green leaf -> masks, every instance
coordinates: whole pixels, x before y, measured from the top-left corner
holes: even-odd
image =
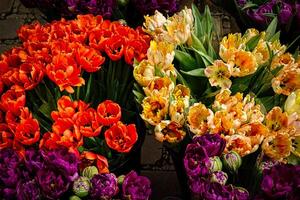
[[[202,53],[202,52],[197,50],[193,48],[192,49],[200,56],[201,56],[205,64],[205,66],[207,66],[213,63],[213,57],[212,59],[209,55]]]
[[[247,2],[242,8],[241,10],[245,10],[251,8],[258,7],[258,5],[251,2]]]
[[[192,38],[192,47],[200,51],[205,54],[207,54],[207,52],[201,41],[197,37],[194,33],[191,34]]]
[[[40,112],[49,119],[51,119],[51,111],[52,111],[48,103],[45,103],[41,105],[39,109],[39,113]]]
[[[211,42],[208,44],[208,55],[214,59],[215,61],[218,57],[218,56],[216,52],[215,51],[215,50],[212,45]]]
[[[269,25],[266,31],[266,40],[268,41],[273,37],[276,32],[278,21],[277,17],[275,17]]]
[[[194,18],[195,22],[194,25],[194,29],[195,35],[199,38],[200,38],[203,32],[201,21],[202,16],[201,15],[196,5],[194,4],[192,4],[192,11]]]
[[[191,70],[196,68],[197,64],[195,59],[189,54],[185,52],[179,50],[175,50],[175,57],[180,63],[181,64],[180,67],[182,70]]]
[[[85,103],[86,101],[87,103],[90,98],[90,94],[93,80],[93,73],[90,73],[89,80],[88,79],[88,84],[86,86],[87,89],[86,94],[84,99]]]
[[[142,94],[134,90],[133,91],[133,92],[136,98],[136,101],[140,104],[141,104],[145,96]]]
[[[295,43],[300,39],[300,35],[299,35],[287,46],[287,50]]]
[[[204,68],[197,68],[199,69],[195,69],[190,71],[185,72],[187,71],[180,70],[182,73],[190,76],[201,77],[206,77],[204,73]]]
[[[287,157],[287,159],[288,163],[294,165],[300,165],[300,158],[295,155],[292,153],[292,155],[291,153],[289,157]]]
[[[155,67],[155,76],[164,77],[164,75],[161,70],[161,68],[157,67]]]
[[[276,31],[276,35],[275,33],[270,40],[270,42],[272,42],[276,41],[280,39],[280,35],[281,33],[279,30],[277,33]]]
[[[206,4],[204,12],[203,24],[205,28],[204,27],[205,32],[204,33],[208,34],[206,35],[211,35],[213,26],[213,19],[210,12],[209,8]],[[211,39],[210,37],[209,39]]]
[[[264,13],[263,15],[267,17],[274,18],[278,15],[277,14],[271,13]]]
[[[279,66],[272,70],[271,73],[274,75],[272,76],[276,76],[281,70],[284,66],[285,65],[280,65],[282,66]]]
[[[189,86],[187,82],[186,81],[179,72],[175,69],[178,76],[177,78],[180,83],[186,86]]]
[[[248,51],[252,51],[257,45],[260,39],[260,35],[257,35],[253,37],[246,43],[246,48]]]

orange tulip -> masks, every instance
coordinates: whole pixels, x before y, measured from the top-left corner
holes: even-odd
[[[86,84],[85,83],[84,79],[80,77],[80,73],[81,73],[80,69],[77,65],[76,61],[75,60],[71,54],[60,54],[53,57],[52,63],[48,64],[46,68],[46,71],[49,78],[58,85],[61,91],[65,90],[70,93],[74,92],[73,86],[80,86],[84,84]]]
[[[5,92],[1,97],[1,101],[0,105],[2,110],[7,111],[5,112],[10,111],[14,113],[14,114],[18,114],[20,112],[20,108],[24,107],[25,105],[26,100],[25,93],[23,90],[20,90],[16,87],[12,87],[12,88]]]
[[[127,126],[122,123],[123,122],[118,122],[110,127],[109,129],[105,131],[105,139],[108,146],[113,149],[119,152],[125,153],[130,151],[133,146],[136,142],[138,138],[138,134],[137,134],[135,125],[131,124]]]
[[[40,129],[38,121],[35,119],[29,118],[24,120],[19,124],[17,125],[15,135],[15,139],[24,145],[31,145],[35,143],[39,140],[40,134]]]
[[[76,59],[80,66],[81,67],[86,71],[92,73],[90,72],[95,72],[99,70],[100,69],[102,64],[104,63],[105,59],[99,52],[92,48],[85,47],[81,45],[81,46],[78,47],[75,54],[76,55]]]
[[[14,134],[13,136],[13,134],[7,125],[8,124],[1,123],[0,126],[0,150],[1,150],[5,148],[12,147],[13,141]]]
[[[120,120],[121,116],[121,107],[116,103],[110,100],[106,100],[98,105],[97,110],[99,123],[105,126],[111,125],[118,122]]]
[[[101,131],[102,127],[102,126],[97,119],[97,114],[95,110],[91,108],[84,112],[79,112],[77,116],[76,117],[76,127],[80,133],[81,134],[86,137],[94,137],[99,135]]]

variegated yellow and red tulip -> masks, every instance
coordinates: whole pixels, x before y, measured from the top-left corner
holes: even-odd
[[[162,142],[166,141],[170,143],[176,143],[181,141],[185,137],[186,133],[181,125],[173,121],[168,120],[164,120],[159,123],[159,124],[155,126],[154,133],[155,133],[155,137],[158,141]]]
[[[209,80],[211,86],[218,86],[224,89],[230,88],[232,83],[230,79],[230,76],[231,78],[233,68],[231,64],[224,63],[222,60],[217,60],[215,61],[214,61],[213,65],[206,67],[205,71],[204,71]]]
[[[151,81],[156,77],[155,74],[155,67],[147,60],[143,60],[136,66],[135,67],[133,73],[135,79],[140,85],[144,87],[148,86]]]
[[[143,100],[142,105],[143,110],[141,116],[145,121],[154,126],[158,124],[163,120],[164,120],[168,112],[169,102],[169,100],[165,97],[160,96],[156,95],[157,96],[151,96],[147,97]]]
[[[146,96],[157,95],[163,96],[165,97],[169,97],[171,93],[174,89],[174,84],[172,80],[168,77],[167,76],[163,77],[158,77],[151,81],[148,85],[148,86],[143,88]]]
[[[201,135],[205,134],[208,130],[208,124],[209,118],[213,118],[213,114],[211,110],[207,108],[206,107],[204,104],[200,103],[196,103],[189,107],[189,110],[187,116],[187,120],[189,127],[190,131],[194,133],[194,134]]]

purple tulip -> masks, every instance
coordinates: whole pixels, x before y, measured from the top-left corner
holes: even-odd
[[[184,164],[187,175],[191,177],[200,176],[207,176],[209,173],[209,171],[211,163],[206,151],[205,148],[197,143],[198,144],[189,144],[187,147],[184,158]]]
[[[259,7],[258,9],[254,10],[251,9],[247,10],[247,14],[252,20],[261,25],[266,25],[267,22],[268,24],[269,17],[265,16],[265,14],[269,13],[273,13],[273,8],[276,2],[277,1],[273,0],[271,1],[266,3],[260,6]]]
[[[59,172],[71,181],[74,181],[78,176],[78,167],[79,161],[77,157],[73,153],[69,153],[67,149],[65,148],[61,148],[63,149],[59,149],[51,151],[42,151],[42,155],[44,159],[47,166],[56,170],[61,171]]]
[[[245,188],[239,187],[235,187],[233,193],[234,191],[234,199],[239,200],[246,200],[250,199],[249,193]]]
[[[178,11],[178,4],[176,0],[132,0],[133,4],[141,14],[145,15],[146,14],[153,14],[155,10],[164,11],[168,13],[168,14],[172,14]]]
[[[241,7],[244,7],[247,2],[247,0],[237,0],[237,4]]]
[[[296,3],[296,13],[295,11],[296,15],[295,18],[296,16],[297,26],[300,27],[300,3]],[[300,29],[299,27],[298,30]]]
[[[209,157],[218,156],[220,156],[224,150],[226,145],[226,141],[218,134],[205,134],[205,135],[194,137],[192,143],[196,143],[203,147],[206,151]]]
[[[30,173],[35,173],[41,169],[42,169],[44,165],[41,154],[37,151],[33,149],[28,149],[30,150],[26,150],[25,154],[25,158],[24,159],[25,165],[28,171],[32,172]]]
[[[4,188],[2,192],[1,190],[1,194],[0,197],[3,197],[3,199],[8,200],[15,200],[16,196],[16,189],[12,188],[5,188],[5,190]]]
[[[49,199],[54,200],[58,199],[68,190],[70,183],[71,182],[67,179],[58,171],[53,170],[46,167],[37,172],[37,180],[43,194],[43,196]]]
[[[286,2],[282,2],[281,5],[280,11],[278,15],[279,22],[282,24],[288,24],[288,23],[293,15],[293,9],[291,4]]]
[[[211,200],[216,199],[233,199],[234,195],[234,194],[230,189],[228,186],[224,186],[218,183],[214,182],[207,184],[207,186],[205,192],[203,194],[203,199],[207,199]]]
[[[20,181],[18,184],[17,189],[17,199],[20,200],[39,200],[41,197],[39,186],[34,179],[29,181],[25,182]]]
[[[151,194],[150,180],[148,178],[143,176],[139,176],[135,171],[131,171],[125,176],[122,187],[123,195],[123,196],[125,199],[136,200],[148,200]]]
[[[265,196],[269,198],[278,199],[276,198],[290,199],[292,194],[296,193],[300,188],[300,178],[299,174],[300,170],[300,166],[296,166],[285,164],[278,164],[280,165],[276,165],[270,169],[267,169],[263,171],[263,179],[261,183],[261,188]]]
[[[20,174],[19,166],[20,162],[20,159],[16,153],[16,152],[11,149],[5,149],[0,151],[0,180],[4,183],[6,187],[15,187],[18,181]]]
[[[199,176],[197,177],[191,178],[189,181],[189,186],[192,193],[197,197],[199,197],[200,200],[202,196],[206,191],[206,188],[209,183],[209,181]]]
[[[91,186],[90,195],[92,198],[93,199],[110,199],[115,196],[118,192],[117,179],[115,175],[111,173],[107,174],[98,174],[94,176],[93,177],[91,180]]]

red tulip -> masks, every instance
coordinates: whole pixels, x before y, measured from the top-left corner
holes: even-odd
[[[131,124],[127,126],[122,123],[123,122],[118,122],[108,129],[105,133],[105,139],[108,146],[113,149],[119,152],[129,152],[138,139],[138,135],[136,131],[136,128],[134,124]]]

